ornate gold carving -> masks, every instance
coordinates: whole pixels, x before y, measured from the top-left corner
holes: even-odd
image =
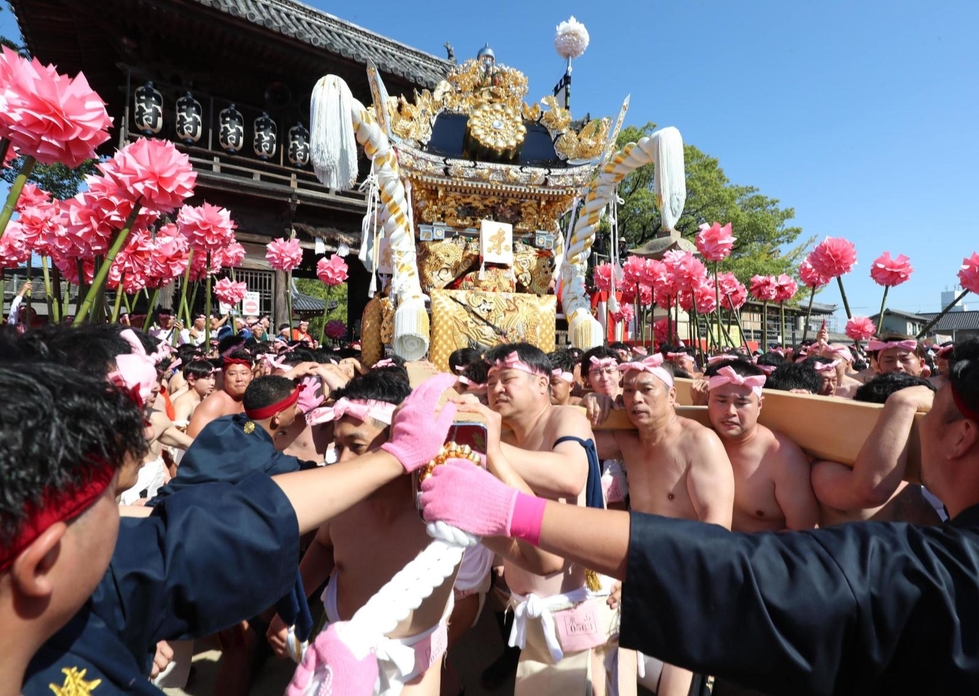
[[[419,273],[422,290],[427,293],[431,290],[445,288],[473,266],[479,260],[478,240],[456,237],[444,241],[422,242],[418,246]]]
[[[467,126],[467,135],[479,146],[499,158],[512,159],[517,156],[524,141],[527,131],[522,122],[520,111],[512,106],[497,102],[484,104],[478,107],[471,113]],[[479,147],[476,147],[473,155],[480,155]]]
[[[441,223],[459,229],[478,228],[481,220],[488,219],[513,225],[515,233],[528,234],[538,230],[555,230],[558,218],[571,206],[575,193],[574,189],[559,196],[546,197],[524,197],[517,193],[490,190],[484,191],[460,191],[415,182],[413,186],[413,197],[415,220],[426,224]]]
[[[540,121],[553,135],[564,132],[569,126],[571,122],[571,116],[570,112],[559,106],[555,97],[550,95],[541,99],[541,103],[549,108],[543,115]]]

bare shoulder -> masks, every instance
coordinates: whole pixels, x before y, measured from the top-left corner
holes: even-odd
[[[776,453],[781,457],[787,457],[805,460],[808,464],[808,458],[800,446],[793,440],[782,433],[766,428],[764,429],[770,436],[769,450]]]
[[[551,432],[560,436],[573,435],[586,439],[592,437],[591,425],[581,408],[572,406],[552,406],[548,415],[548,428]]]

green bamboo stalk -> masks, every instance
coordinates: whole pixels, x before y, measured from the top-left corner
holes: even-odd
[[[779,333],[780,341],[783,351],[786,347],[786,343],[785,312],[785,304],[783,300],[780,304],[780,322]]]
[[[147,311],[143,324],[142,329],[144,332],[148,331],[151,323],[153,311],[154,308],[158,299],[159,287],[153,289],[152,297],[148,300]]]
[[[43,278],[48,315],[49,319],[55,323],[59,321],[57,317],[56,307],[53,296],[52,287],[47,257],[42,255],[41,260]],[[2,157],[0,157],[0,162],[2,162]]]
[[[111,322],[113,324],[117,323],[122,301],[122,296],[124,293],[122,287],[124,276],[120,276],[119,286],[117,286]]]
[[[84,322],[89,314],[96,299],[104,286],[110,268],[116,257],[127,241],[133,224],[141,208],[141,204],[137,201],[125,223],[124,227],[116,236],[105,258],[104,262],[99,269],[80,307],[78,314],[75,319],[76,323]]]
[[[889,287],[885,285],[880,309],[879,314],[877,326],[877,332],[878,336],[881,334],[883,326],[884,317],[884,313]]]
[[[206,317],[205,324],[205,346],[210,350],[210,327],[211,305],[211,292],[212,288],[211,284],[210,263],[210,252],[207,252],[206,257],[205,271],[206,275],[205,282],[205,313]]]
[[[847,297],[843,285],[841,276],[837,276],[836,280],[837,280],[842,299],[848,320],[852,319],[852,314],[849,306]]]
[[[762,352],[767,353],[768,351],[767,324],[767,315],[768,301],[764,301],[763,304],[762,331]]]
[[[964,290],[948,305],[937,315],[917,334],[916,339],[919,340],[923,338],[927,333],[933,327],[960,301],[971,291],[967,290]]]
[[[816,291],[816,287],[812,287],[805,320],[803,334],[802,339],[803,343],[807,338],[809,328],[809,324]]]
[[[0,237],[1,239],[13,214],[23,188],[36,163],[35,157],[29,156],[25,156],[22,166],[9,191],[6,201],[0,214]]]

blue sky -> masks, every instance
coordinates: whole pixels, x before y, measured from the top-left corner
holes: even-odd
[[[471,56],[488,41],[501,61],[527,73],[531,100],[547,95],[562,73],[563,63],[553,49],[554,26],[572,14],[588,27],[592,44],[574,66],[573,114],[614,115],[627,93],[632,95],[627,124],[650,122],[679,127],[685,140],[717,158],[733,183],[752,185],[794,210],[806,237],[844,236],[856,242],[860,264],[844,279],[854,314],[876,313],[881,291],[869,277],[870,262],[885,250],[910,256],[916,271],[910,282],[891,291],[888,306],[911,311],[938,311],[941,290],[955,287],[960,260],[979,248],[972,202],[979,191],[979,58],[973,34],[979,23],[979,3],[963,1],[927,3],[891,0],[785,2],[773,0],[622,1],[614,3],[498,0],[492,3],[454,1],[342,3],[314,0],[308,4],[420,49],[444,56],[443,42],[451,42],[460,61]],[[6,11],[0,14],[0,31],[9,35],[13,17]],[[840,302],[833,285],[819,296],[821,301]]]

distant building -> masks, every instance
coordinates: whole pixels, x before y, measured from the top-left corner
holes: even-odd
[[[952,304],[955,299],[959,295],[959,291],[955,290],[946,290],[941,293],[941,307],[946,307]],[[959,312],[968,311],[968,306],[961,300],[957,303],[948,311],[953,312]]]
[[[949,340],[956,341],[979,337],[979,310],[968,310],[964,309],[959,311],[951,311],[943,317],[929,330],[928,335],[945,338]],[[930,322],[939,313],[930,313],[920,315]]]
[[[898,310],[889,309],[885,309],[882,329],[882,333],[894,333],[915,337],[927,325],[930,320],[929,315],[911,313]],[[871,315],[870,319],[877,325],[880,314]]]

